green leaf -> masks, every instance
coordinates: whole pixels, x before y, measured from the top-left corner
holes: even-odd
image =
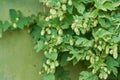
[[[110,40],[112,35],[113,34],[108,31],[102,28],[100,28],[95,32],[93,34],[94,37],[97,41],[99,37],[100,38],[101,38],[105,40],[106,41]]]
[[[120,6],[120,1],[118,0],[119,1],[115,1],[113,4],[114,7],[116,7]]]
[[[58,57],[58,53],[56,52],[53,52],[45,54],[46,57],[50,59],[55,61],[57,58]]]
[[[91,17],[96,18],[98,14],[99,10],[97,9],[96,9],[92,11],[90,15]]]
[[[39,41],[38,41],[34,48],[35,48],[37,53],[42,50],[44,46],[44,42],[41,40]]]
[[[98,77],[90,72],[86,71],[83,71],[80,73],[79,80],[98,80]]]
[[[98,17],[99,15],[98,20],[100,18],[111,21],[112,20],[111,16],[107,13],[103,12],[99,12],[99,13]]]
[[[118,55],[117,61],[119,64],[120,66],[120,55]]]
[[[109,22],[104,20],[106,19],[98,18],[98,20],[101,26],[105,28],[107,28],[111,26],[111,24],[109,23],[107,23]]]
[[[73,6],[68,6],[67,9],[70,14],[72,14],[73,8]]]
[[[115,8],[112,3],[108,2],[104,4],[104,7],[109,10],[111,11],[116,9]]]
[[[82,38],[78,38],[75,43],[76,46],[83,47],[92,47],[94,41],[92,40],[88,40],[85,38],[80,37]]]
[[[84,14],[83,13],[85,10],[85,5],[82,3],[74,2],[73,4],[77,10],[80,14]]]
[[[112,71],[115,76],[117,76],[118,72],[117,67],[119,67],[119,63],[114,59],[112,57],[108,56],[106,59],[106,63],[109,70],[110,69]]]
[[[76,62],[75,60],[76,64],[81,58],[80,54],[79,54],[78,50],[72,49],[74,50],[70,51],[70,54],[74,55],[70,58],[68,57],[67,61],[68,59],[68,61],[73,60],[76,58]]]
[[[62,29],[66,29],[70,28],[70,26],[73,21],[73,17],[71,15],[67,15],[64,19],[61,26]]]
[[[70,51],[70,54],[72,54],[72,57],[68,57],[67,61],[68,59],[68,61],[73,60],[73,64],[74,62],[75,64],[79,62],[79,61],[84,59],[86,56],[87,51],[86,53],[85,50],[86,48],[83,49],[82,47],[81,49],[77,50],[74,49]]]
[[[44,76],[44,80],[55,80],[55,78],[54,74],[50,73],[45,75]]]
[[[69,28],[69,24],[67,23],[63,23],[65,24],[61,25],[61,28],[64,29],[68,29]]]
[[[111,1],[109,0],[105,0],[99,1],[101,0],[95,0],[95,7],[98,9],[105,11],[107,11],[106,7],[104,7],[104,3],[108,1]]]
[[[18,15],[16,10],[14,9],[10,9],[9,11],[11,12],[9,14],[12,21],[15,22]]]
[[[112,42],[116,43],[120,42],[120,37],[118,36],[112,36],[111,41]]]
[[[35,42],[39,40],[41,36],[40,35],[41,29],[42,28],[36,25],[34,25],[32,30],[31,33],[32,37],[33,37]]]
[[[26,26],[29,20],[28,17],[25,17],[23,18],[17,22],[17,27],[21,29],[23,29],[25,26],[25,24]]]
[[[76,42],[75,43],[76,45],[80,45],[81,44],[85,41],[87,40],[84,38],[78,38]]]

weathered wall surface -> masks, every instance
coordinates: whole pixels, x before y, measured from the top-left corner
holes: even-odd
[[[34,49],[33,48],[34,45],[33,45],[31,36],[27,33],[27,30],[17,30],[15,31],[10,31],[3,34],[3,36],[0,40],[0,80],[41,80],[40,75],[38,73],[42,64],[41,63],[41,56],[40,54],[36,54]],[[14,9],[21,10],[24,14],[25,15],[30,15],[30,14],[38,12],[40,9],[40,5],[38,0],[0,0],[0,20],[8,20],[9,18],[9,9]]]
[[[35,53],[34,49],[33,48],[32,38],[31,37],[27,31],[28,30],[15,30],[17,31],[12,31],[6,32],[0,40],[0,80],[40,80],[40,75],[37,73],[40,71],[41,63],[42,65],[41,61],[41,57],[42,55]]]

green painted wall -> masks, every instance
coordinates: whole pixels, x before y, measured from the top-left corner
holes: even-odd
[[[40,71],[41,63],[42,65],[41,61],[41,58],[39,58],[43,55],[38,54],[37,55],[33,49],[33,45],[31,36],[28,34],[27,30],[17,30],[15,31],[11,31],[7,32],[4,34],[2,39],[0,39],[0,80],[41,80],[40,77],[41,76],[37,73]]]
[[[3,34],[3,36],[0,40],[0,80],[44,80],[41,78],[43,77],[38,74],[42,65],[42,53],[40,54],[35,53],[35,50],[33,48],[34,44],[32,43],[32,39],[30,35],[28,33],[26,28],[25,30],[21,30],[9,31]],[[40,4],[39,5],[39,0],[0,0],[0,20],[9,20],[9,9],[16,9],[21,11],[25,14],[23,15],[29,15],[33,13],[34,15],[37,12],[42,11],[42,8]],[[72,80],[78,80],[79,71],[83,69],[84,68],[80,68],[80,65],[76,65],[75,69],[70,63],[69,65],[65,67],[67,69],[71,71],[70,78],[71,76]]]
[[[42,64],[41,61],[42,61],[41,58],[42,55],[35,53],[35,52],[33,48],[34,45],[33,45],[31,36],[27,33],[27,29],[25,30],[17,30],[12,32],[12,31],[7,32],[3,34],[3,36],[0,40],[0,80],[42,80],[40,75],[38,74],[40,70]],[[33,13],[39,12],[41,8],[38,0],[0,0],[0,20],[9,20],[9,9],[14,9],[21,10],[24,14],[25,15],[31,15]]]

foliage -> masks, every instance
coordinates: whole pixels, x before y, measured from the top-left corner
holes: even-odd
[[[80,72],[79,80],[92,80],[105,79],[105,80],[110,76],[108,75],[114,74],[117,79],[118,71],[118,67],[120,67],[120,57],[118,57],[120,52],[120,1],[118,0],[39,0],[43,5],[44,9],[43,13],[38,13],[36,16],[34,15],[26,17],[19,11],[16,11],[12,9],[10,11],[10,16],[11,20],[10,22],[6,21],[4,23],[0,20],[0,37],[2,37],[2,33],[8,30],[8,29],[13,30],[17,29],[18,28],[23,29],[26,25],[26,27],[30,27],[30,32],[33,38],[35,45],[36,52],[44,52],[43,68],[42,69],[40,73],[40,74],[44,74],[44,80],[71,80],[65,75],[67,75],[65,70],[62,68],[72,61],[73,65],[77,64],[81,61],[89,62],[89,63],[86,67],[87,67],[86,71],[84,71]],[[63,76],[61,72],[61,71],[63,71]],[[60,75],[62,77],[57,77]]]
[[[85,71],[81,72],[80,75],[79,80],[98,80],[98,77],[95,75],[89,72]]]

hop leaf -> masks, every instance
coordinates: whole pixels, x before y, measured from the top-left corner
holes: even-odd
[[[55,80],[55,78],[54,74],[48,73],[50,74],[46,74],[44,77],[44,80]]]
[[[84,4],[76,2],[73,3],[75,7],[80,14],[83,14],[84,10],[85,12],[85,8]]]
[[[58,53],[56,52],[52,52],[50,53],[46,53],[45,56],[50,59],[55,61],[57,59],[58,55]]]
[[[106,63],[108,67],[108,69],[112,71],[113,72],[116,77],[118,72],[117,67],[119,67],[119,63],[111,57],[110,56],[106,58]]]
[[[36,49],[36,52],[38,52],[42,50],[44,46],[44,43],[41,39],[40,42],[39,40],[34,48]]]
[[[79,80],[98,80],[98,77],[90,72],[84,71],[83,71],[80,73]]]

